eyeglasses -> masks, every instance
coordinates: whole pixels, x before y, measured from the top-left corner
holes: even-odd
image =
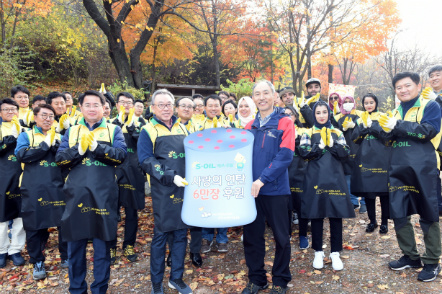
[[[118,103],[126,106],[130,106],[133,105],[133,102],[129,101],[127,102],[119,101]]]
[[[199,104],[195,105],[195,108],[199,108],[204,107],[204,104]]]
[[[17,108],[5,108],[0,110],[3,111],[7,113],[10,112],[12,113],[17,112]]]
[[[337,100],[340,98],[337,96],[332,96],[328,99],[333,100]]]
[[[30,98],[26,96],[18,96],[20,97],[15,97],[15,99],[22,100],[27,100]]]
[[[153,104],[155,105],[160,109],[162,110],[166,108],[171,109],[173,107],[172,104],[168,103],[170,104]]]
[[[52,120],[54,119],[54,115],[42,114],[41,113],[40,117],[45,120],[47,119]]]
[[[186,109],[192,109],[195,108],[191,105],[179,105],[179,107]]]

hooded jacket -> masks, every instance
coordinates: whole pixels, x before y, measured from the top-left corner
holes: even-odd
[[[292,161],[295,144],[295,130],[293,122],[284,112],[284,109],[276,107],[270,117],[270,119],[262,128],[257,115],[255,119],[251,121],[246,125],[245,129],[250,130],[254,135],[253,158],[253,181],[260,179],[264,184],[259,193],[261,195],[291,195],[288,174],[288,168]]]

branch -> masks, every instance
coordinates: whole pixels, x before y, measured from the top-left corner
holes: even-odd
[[[84,7],[85,7],[88,13],[94,21],[100,28],[107,37],[111,36],[110,35],[110,28],[109,24],[106,20],[101,14],[93,0],[83,0]]]
[[[117,17],[116,22],[120,24],[121,24],[122,20],[124,22],[127,17],[132,10],[132,6],[137,5],[139,2],[139,0],[132,0],[128,2],[124,4],[124,5],[120,11],[119,15]]]

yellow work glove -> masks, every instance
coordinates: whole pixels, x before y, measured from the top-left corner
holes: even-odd
[[[316,95],[308,99],[307,100],[306,102],[309,106],[312,103],[314,103],[318,101],[320,97],[320,93],[317,93]]]
[[[90,140],[90,132],[88,131],[89,132],[85,132],[80,139],[78,149],[80,155],[84,155],[87,150],[92,142]]]
[[[304,91],[302,91],[301,94],[301,101],[299,103],[299,109],[300,109],[306,105],[305,100]]]
[[[70,125],[70,116],[68,114],[64,114],[60,117],[59,121],[58,126],[56,130],[59,134],[63,129],[68,129]]]
[[[18,137],[22,130],[19,120],[17,117],[18,116],[14,116],[11,121],[12,127],[11,131],[12,135],[16,138]]]
[[[124,123],[126,119],[126,115],[125,110],[126,110],[124,106],[120,106],[118,117],[118,122],[119,120],[120,124],[124,124]]]
[[[26,114],[24,118],[23,119],[24,124],[29,127],[30,127],[30,124],[35,122],[34,118],[34,114],[32,109],[29,109]]]
[[[73,105],[71,112],[70,117],[74,117],[76,112],[76,108],[78,107],[74,106]]]
[[[55,145],[55,139],[56,131],[54,126],[53,125],[49,131],[48,131],[46,136],[44,142],[50,147]]]
[[[321,137],[319,145],[319,148],[324,149],[326,145],[327,139],[327,128],[325,127],[323,127],[320,132],[320,137]]]
[[[337,115],[339,109],[338,105],[338,101],[335,101],[333,105],[333,114],[336,115]]]
[[[379,119],[379,123],[383,130],[388,133],[392,131],[390,130],[393,130],[397,122],[397,119],[391,116],[391,117],[386,114],[382,114]]]
[[[217,128],[218,126],[218,120],[216,116],[213,118],[213,128]]]
[[[366,111],[364,112],[362,112],[361,117],[362,123],[364,128],[370,128],[372,124],[372,119],[371,121],[370,114]]]
[[[327,128],[326,130],[326,134],[327,140],[325,143],[326,143],[326,146],[331,147],[333,146],[334,142],[332,136],[332,134],[331,129]]]
[[[233,123],[233,114],[229,114],[228,117],[229,123]]]
[[[422,92],[421,94],[424,99],[435,100],[437,97],[437,95],[436,95],[431,87],[426,87]]]
[[[127,126],[129,127],[133,125],[134,121],[134,108],[131,108],[128,115]]]
[[[89,150],[93,152],[93,150],[94,152],[97,146],[98,146],[98,142],[96,140],[93,132],[90,132],[87,136],[87,138],[89,142]]]
[[[351,117],[347,116],[344,121],[342,125],[344,131],[346,131],[347,130],[355,127],[355,123],[353,122]]]
[[[102,82],[101,87],[99,91],[100,93],[105,94],[107,93],[105,89],[105,84],[103,83]]]

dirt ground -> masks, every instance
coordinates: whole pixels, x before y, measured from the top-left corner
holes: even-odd
[[[313,249],[300,250],[297,232],[297,226],[293,224],[292,251],[290,267],[292,275],[288,293],[442,293],[442,274],[434,282],[424,283],[417,281],[418,270],[410,269],[396,272],[389,269],[387,263],[398,258],[402,255],[397,245],[392,221],[389,225],[389,233],[381,236],[377,231],[369,234],[365,233],[365,227],[368,222],[367,214],[356,213],[356,219],[345,219],[343,239],[345,249],[340,253],[344,264],[344,271],[334,272],[328,259],[323,270],[315,270],[312,266],[314,254]],[[203,255],[204,264],[202,268],[194,268],[186,255],[184,280],[189,284],[196,294],[240,293],[247,283],[247,268],[245,263],[242,243],[240,239],[242,232],[242,228],[232,228],[228,230],[229,244],[229,253],[211,252]],[[140,228],[135,249],[139,256],[139,262],[130,263],[123,257],[120,249],[118,253],[117,265],[112,265],[108,293],[150,293],[151,289],[149,265],[150,243],[153,232],[153,220],[150,198],[146,198],[147,206],[140,214]],[[51,235],[46,254],[46,267],[48,278],[38,282],[32,281],[32,269],[27,265],[15,268],[9,260],[7,267],[0,270],[0,293],[68,293],[69,282],[67,269],[60,269],[57,245],[57,233],[55,230]],[[271,269],[274,256],[274,243],[271,230],[266,228],[266,268],[269,272],[268,279],[271,283]],[[416,215],[413,219],[419,253],[424,251],[423,237]],[[93,252],[91,243],[87,252],[88,268],[87,283],[92,283]],[[327,257],[330,252],[328,222],[324,226],[324,250]],[[166,287],[170,269],[166,268],[164,283],[165,293],[178,293]],[[120,223],[118,234],[121,249],[123,228]],[[380,207],[378,202],[378,218],[380,220]],[[269,293],[268,289],[259,293]],[[25,259],[29,258],[25,250]]]

